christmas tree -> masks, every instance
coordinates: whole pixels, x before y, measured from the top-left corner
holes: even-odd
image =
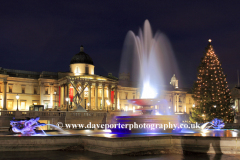
[[[209,43],[204,54],[204,57],[202,58],[200,66],[198,68],[198,72],[197,81],[194,82],[193,89],[193,97],[195,101],[196,105],[192,108],[190,118],[191,122],[205,122],[213,120],[214,118],[218,118],[223,119],[223,121],[228,123],[233,121],[233,111],[230,105],[230,90],[228,89],[228,85],[226,80],[226,76],[224,75],[222,67],[217,55],[215,53],[212,45],[211,44],[211,40],[209,40]]]

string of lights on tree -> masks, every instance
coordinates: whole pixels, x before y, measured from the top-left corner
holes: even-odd
[[[224,75],[222,67],[217,55],[215,53],[212,45],[211,44],[211,39],[209,39],[209,43],[204,54],[204,57],[202,58],[200,66],[198,68],[198,73],[197,80],[194,84],[193,89],[193,97],[196,103],[195,107],[192,108],[190,119],[193,122],[199,122],[210,121],[216,118],[221,118],[224,122],[228,122],[228,123],[233,121],[233,111],[230,105],[230,90],[228,89],[228,85],[226,80],[226,76]]]

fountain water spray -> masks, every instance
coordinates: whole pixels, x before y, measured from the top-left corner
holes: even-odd
[[[170,44],[166,36],[162,33],[158,32],[153,36],[151,28],[149,21],[145,20],[143,29],[139,29],[139,34],[135,35],[133,31],[129,31],[126,37],[124,44],[120,68],[120,73],[127,73],[130,71],[131,80],[138,83],[138,88],[141,88],[141,98],[151,98],[149,99],[158,98],[161,94],[161,90],[162,92],[166,77],[169,80],[173,73],[177,71],[176,62],[174,58],[172,49]]]
[[[135,35],[132,31],[129,31],[126,37],[124,45],[120,69],[120,73],[126,73],[131,69],[131,78],[134,82],[138,82],[138,88],[141,88],[141,99],[132,99],[127,101],[135,106],[141,106],[143,107],[135,110],[141,110],[142,114],[137,116],[133,115],[129,116],[116,116],[116,122],[120,124],[125,124],[132,125],[136,122],[140,124],[152,125],[161,124],[159,123],[166,125],[170,123],[174,124],[178,124],[178,115],[160,115],[162,113],[156,112],[158,115],[151,115],[153,110],[156,109],[152,107],[156,105],[159,106],[165,102],[160,99],[161,93],[163,89],[165,76],[169,74],[172,75],[170,71],[176,63],[172,63],[174,62],[171,56],[173,55],[171,49],[170,44],[164,34],[158,32],[153,36],[150,24],[147,19],[144,23],[143,31],[141,28],[139,31],[139,35]],[[146,128],[139,128],[130,130],[128,129],[117,128],[115,129],[111,129],[113,133],[132,133],[136,132],[143,133],[153,133],[168,132],[172,132],[172,129],[168,129],[156,128],[154,130]],[[169,110],[168,106],[162,110]],[[120,79],[120,85],[121,83],[121,77]]]

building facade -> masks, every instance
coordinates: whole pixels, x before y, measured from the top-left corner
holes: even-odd
[[[123,80],[128,81],[130,76],[122,73],[119,75],[120,80],[110,74],[107,77],[103,76],[95,75],[94,70],[95,66],[90,56],[84,52],[84,48],[80,47],[80,52],[73,56],[70,63],[70,72],[35,72],[0,68],[0,109],[12,111],[18,110],[23,111],[28,111],[32,105],[44,105],[44,110],[71,110],[76,111],[79,109],[77,104],[79,103],[85,110],[104,110],[134,111],[141,106],[135,106],[127,102],[130,99],[136,99],[140,98],[140,91],[138,88],[127,85],[120,85],[118,81]],[[162,105],[154,106],[156,111],[160,110],[166,113],[185,114],[190,112],[195,103],[192,97],[188,90],[185,90],[178,87],[178,80],[174,74],[168,87],[165,89],[160,97],[163,101]],[[19,97],[18,101],[16,98],[17,94]]]

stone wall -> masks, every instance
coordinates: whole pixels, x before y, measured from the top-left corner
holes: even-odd
[[[165,136],[141,137],[134,137],[112,138],[99,137],[87,136],[78,136],[48,136],[36,137],[38,136],[30,137],[26,136],[24,137],[12,136],[3,137],[5,136],[0,137],[0,151],[28,151],[51,150],[64,150],[72,148],[79,148],[78,145],[82,149],[95,152],[111,155],[128,154],[139,155],[143,152],[150,151],[157,151],[162,154],[179,154],[191,152],[196,153],[203,153],[226,154],[240,154],[240,142],[239,138],[227,137],[210,137],[188,136],[171,136],[173,135]]]

